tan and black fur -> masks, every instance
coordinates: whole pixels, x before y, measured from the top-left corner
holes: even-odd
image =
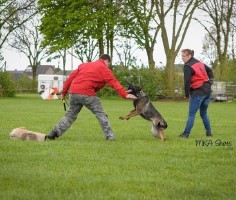
[[[41,141],[45,141],[47,139],[47,135],[45,134],[32,131],[25,129],[27,128],[21,127],[19,128],[17,128],[13,129],[9,135],[10,138],[14,140],[24,140]]]
[[[121,121],[122,120],[126,119],[127,120],[131,118],[132,117],[139,115],[145,119],[149,121],[151,121],[152,125],[151,131],[153,135],[153,136],[161,138],[162,142],[163,140],[164,142],[165,138],[163,130],[167,128],[167,123],[153,105],[150,99],[149,98],[143,91],[140,87],[129,83],[128,86],[128,93],[132,94],[138,97],[137,99],[133,101],[133,104],[135,109],[131,111],[130,112],[129,114],[123,117],[120,117]]]

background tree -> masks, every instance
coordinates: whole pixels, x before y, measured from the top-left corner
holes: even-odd
[[[32,18],[35,14],[35,9],[36,4],[35,0],[1,0],[0,3],[0,53],[3,47],[3,46],[7,40],[7,39],[12,32],[18,28],[27,21]]]
[[[117,4],[118,1],[109,0],[87,1],[88,0],[73,1],[67,0],[59,1],[39,0],[39,8],[42,15],[42,21],[41,30],[44,35],[44,45],[50,45],[52,53],[65,48],[70,48],[76,44],[80,44],[81,46],[80,40],[82,37],[83,41],[91,41],[91,38],[97,41],[99,50],[99,54],[108,53],[112,56],[113,52],[114,27],[118,18],[115,17],[119,7]],[[80,50],[85,51],[77,48],[76,51],[79,55]]]
[[[155,67],[154,54],[154,50],[158,33],[160,28],[158,20],[156,14],[154,4],[154,0],[137,0],[135,1],[131,0],[127,0],[124,4],[121,10],[120,24],[122,29],[120,32],[121,36],[134,39],[137,44],[141,49],[145,49],[147,55],[148,61],[149,69],[153,70]]]
[[[181,48],[188,29],[194,13],[196,9],[200,4],[200,0],[191,0],[187,1],[183,0],[172,0],[167,3],[163,0],[155,0],[155,5],[157,14],[159,18],[160,24],[161,33],[163,45],[166,57],[166,73],[167,81],[166,88],[169,95],[174,96],[175,76],[174,63],[177,55]],[[169,26],[171,28],[169,31]]]
[[[211,65],[215,65],[214,64],[217,58],[217,51],[214,41],[213,41],[208,33],[206,33],[204,38],[203,41],[203,51],[202,53],[205,58],[210,61]],[[213,27],[209,29],[211,30],[210,31],[211,35],[215,35],[216,33],[215,28]]]
[[[92,33],[93,37],[98,40],[99,52],[100,55],[104,53],[110,54],[112,58],[113,57],[113,53],[114,39],[116,33],[115,28],[117,24],[119,19],[120,8],[122,1],[123,0],[117,1],[119,0],[100,0],[96,1],[91,1],[92,11],[93,11],[91,17],[93,19],[93,23],[95,23],[90,27],[92,28],[92,32],[90,34]],[[105,50],[105,46],[106,48],[106,53]]]
[[[62,61],[62,67],[63,75],[66,75],[66,69],[67,53],[67,49],[64,49],[60,50],[56,51],[58,52],[52,53],[51,53],[49,49],[48,51],[48,55],[49,53],[47,60],[47,62],[49,62],[55,59],[60,59],[61,57]],[[58,70],[60,70],[59,67],[60,67],[59,64],[61,62],[58,62]]]
[[[13,38],[8,42],[8,44],[19,52],[24,54],[27,57],[31,67],[32,67],[32,75],[33,79],[32,83],[33,88],[35,87],[36,75],[37,68],[41,61],[42,60],[48,56],[45,46],[44,48],[42,45],[43,38],[39,31],[39,27],[40,21],[36,19],[34,19],[22,25],[12,33]]]
[[[133,67],[133,68],[138,66],[138,61],[136,57],[134,55],[135,51],[138,50],[137,44],[136,46],[131,40],[130,40],[126,38],[121,38],[116,40],[117,44],[117,45],[114,46],[114,50],[115,50],[118,57],[118,61],[117,65],[118,65],[121,67],[127,68],[128,69],[129,67]]]
[[[236,54],[235,50],[236,52],[236,47],[235,43],[236,37],[235,39],[236,35],[235,36],[236,32],[236,27],[233,26],[232,28],[231,37],[230,36],[231,40],[231,44],[230,46],[231,48],[230,57],[232,57],[232,59],[236,59]],[[236,19],[236,16],[235,17]]]
[[[2,55],[1,54],[1,49],[0,52],[0,72],[3,71],[5,71],[6,66],[6,62],[3,62],[2,64],[3,59],[4,59]]]
[[[204,3],[198,8],[205,13],[207,16],[207,18],[197,19],[196,20],[204,27],[212,41],[213,41],[216,47],[217,51],[217,59],[219,63],[218,68],[219,66],[219,74],[217,74],[219,79],[223,80],[225,78],[223,74],[223,72],[227,62],[229,54],[230,34],[232,34],[233,29],[232,28],[232,24],[234,24],[233,19],[233,15],[236,11],[236,1],[234,0],[227,0],[229,1],[221,0],[207,0],[209,1],[204,1]],[[214,28],[214,32],[211,31],[213,26]]]
[[[98,58],[98,45],[97,41],[91,38],[85,38],[81,37],[75,45],[74,45],[69,49],[62,49],[55,52],[51,54],[49,58],[46,60],[49,62],[54,59],[62,59],[62,66],[63,74],[66,75],[66,69],[67,59],[67,55],[70,55],[71,57],[71,68],[73,68],[73,58],[75,58],[82,62],[88,62],[92,61],[97,58]],[[78,64],[79,63],[76,63],[76,67]]]
[[[87,38],[81,37],[81,38],[74,46],[75,54],[74,56],[80,60],[82,62],[89,62],[94,60],[94,59],[99,57],[98,52],[99,52],[98,47],[98,41],[93,39],[91,38],[93,37],[89,37]]]
[[[230,36],[230,40],[231,42],[230,47],[231,49],[230,56],[234,61],[236,58],[236,43],[235,45],[236,37],[235,39],[236,35],[236,1],[233,2],[235,2],[233,6],[233,10],[231,19],[230,24],[231,29]]]

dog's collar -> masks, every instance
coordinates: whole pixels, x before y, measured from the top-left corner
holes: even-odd
[[[142,89],[139,93],[138,91],[137,97],[140,97],[147,96],[143,91]]]

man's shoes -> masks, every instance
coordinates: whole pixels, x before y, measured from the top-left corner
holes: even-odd
[[[110,141],[114,141],[115,140],[115,136],[113,135],[107,135],[106,138],[106,140]]]
[[[58,137],[58,136],[56,131],[52,130],[47,136],[47,139],[52,140],[56,140],[54,139]]]
[[[188,138],[190,136],[188,135],[183,132],[178,136],[184,138]]]

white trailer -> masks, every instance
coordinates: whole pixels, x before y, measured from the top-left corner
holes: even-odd
[[[228,92],[230,91],[227,91],[227,83],[222,81],[215,81],[212,86],[212,98],[216,101],[229,101],[233,99],[233,95]]]
[[[226,82],[220,81],[215,81],[212,86],[212,92],[213,90],[212,96],[215,97],[220,95],[221,96],[225,95],[226,93]]]
[[[48,95],[51,95],[51,91],[53,90],[52,94],[53,93],[60,94],[63,88],[63,85],[66,79],[66,76],[64,75],[49,75],[39,74],[38,77],[38,93],[41,95],[48,92],[49,93]],[[44,94],[43,96],[44,96],[48,94]]]

